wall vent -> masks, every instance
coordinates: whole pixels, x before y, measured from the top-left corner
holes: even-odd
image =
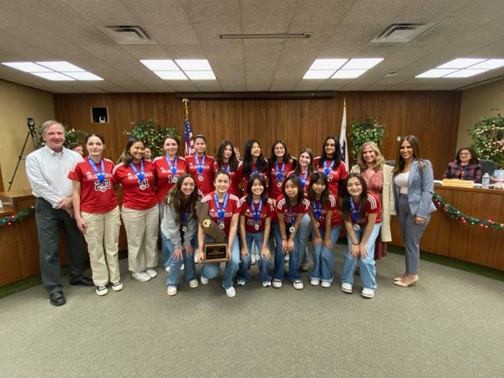
[[[425,24],[413,23],[396,23],[388,26],[377,35],[371,42],[380,43],[404,43],[409,42],[435,25],[434,23]]]
[[[122,45],[129,44],[156,44],[157,42],[151,39],[145,30],[141,26],[131,25],[120,25],[118,26],[111,26],[99,27],[100,30],[117,43]]]

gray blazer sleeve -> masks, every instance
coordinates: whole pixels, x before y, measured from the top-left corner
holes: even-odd
[[[418,170],[420,174],[421,180],[421,191],[422,189],[421,197],[418,209],[416,216],[427,218],[430,213],[436,210],[433,204],[432,200],[434,187],[434,183],[433,172],[431,162],[427,160],[423,160],[423,168]]]
[[[189,246],[196,233],[198,228],[198,224],[197,220],[195,216],[191,216],[191,217],[187,224],[187,230],[184,235],[183,245],[185,246]]]

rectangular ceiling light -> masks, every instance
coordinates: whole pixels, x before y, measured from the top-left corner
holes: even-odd
[[[342,67],[342,70],[352,69],[353,70],[363,70],[361,69],[367,70],[372,68],[385,59],[382,58],[359,58],[355,59],[352,59]]]
[[[333,71],[338,69],[349,60],[347,59],[316,59],[313,63],[309,70],[333,70]]]
[[[342,69],[338,71],[330,78],[333,79],[351,79],[356,78],[360,76],[366,72],[367,70],[364,69],[360,70],[348,70]]]
[[[212,69],[207,59],[180,59],[179,60],[175,60],[177,64],[182,70],[187,71],[212,71]]]
[[[477,70],[479,69],[474,69],[470,68],[472,69],[463,69],[447,75],[442,77],[445,78],[464,78],[473,76],[489,71],[485,69]]]
[[[185,74],[192,80],[216,80],[216,78],[213,72],[214,71],[185,71]]]
[[[7,62],[1,64],[24,72],[32,73],[35,72],[53,72],[52,70],[34,63],[32,62]]]
[[[303,79],[327,79],[333,75],[335,71],[336,70],[308,70],[303,77]]]
[[[55,71],[60,72],[84,72],[86,71],[66,61],[56,61],[52,62],[37,62],[35,63]]]
[[[484,59],[476,59],[458,58],[437,67],[435,68],[442,69],[457,69],[466,68],[471,66],[482,62],[486,60]]]
[[[100,77],[89,72],[63,72],[64,75],[69,76],[80,81],[103,81],[104,79]]]
[[[458,70],[454,69],[432,69],[430,70],[425,72],[419,75],[415,76],[417,78],[439,78],[454,72]]]
[[[499,68],[504,66],[504,59],[490,59],[470,67],[472,69],[494,69]]]
[[[187,78],[182,71],[178,70],[180,71],[152,71],[163,80],[188,80]]]
[[[153,71],[179,71],[179,69],[177,65],[172,61],[174,60],[141,60],[139,61],[143,64],[148,68]]]
[[[32,74],[51,81],[75,81],[76,79],[70,77],[56,72],[46,72],[48,73],[41,72],[43,73],[37,72],[39,73],[32,73]]]

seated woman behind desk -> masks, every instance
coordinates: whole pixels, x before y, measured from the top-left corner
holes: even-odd
[[[481,183],[482,176],[482,172],[481,165],[478,158],[476,153],[472,147],[464,147],[459,150],[456,155],[456,160],[449,163],[443,176],[443,178],[450,179],[454,179],[471,180],[477,183]]]

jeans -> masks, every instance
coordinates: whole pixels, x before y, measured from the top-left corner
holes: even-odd
[[[271,229],[272,229],[276,245],[275,247],[274,268],[274,279],[278,280],[283,281],[285,275],[284,260],[284,254],[282,251],[282,238],[280,230],[279,222],[271,222]],[[299,267],[299,247],[300,243],[299,238],[299,234],[296,234],[294,241],[294,251],[290,253],[289,266],[289,280],[292,282],[302,279],[298,271]],[[287,238],[290,234],[289,227],[286,226]]]
[[[161,235],[163,244],[166,248],[169,254],[169,273],[166,284],[168,286],[177,286],[179,282],[179,278],[182,264],[185,264],[184,277],[187,282],[196,279],[196,273],[194,259],[193,255],[189,255],[184,249],[182,252],[182,258],[176,259],[172,258],[173,254],[175,250],[175,245],[171,242],[169,238],[162,233]]]
[[[251,256],[252,246],[255,244],[260,256],[258,264],[260,273],[258,278],[259,282],[267,282],[271,281],[271,276],[267,273],[271,266],[271,262],[266,258],[262,257],[261,253],[264,237],[264,231],[253,233],[246,233],[246,243],[249,254],[242,257],[242,258],[237,275],[237,279],[243,280],[250,283],[250,275],[249,270],[251,266]],[[270,244],[268,240],[268,249],[270,249]]]
[[[312,279],[320,279],[324,282],[333,282],[333,273],[335,257],[334,253],[334,249],[340,233],[341,225],[332,228],[330,232],[330,239],[333,246],[333,249],[328,249],[323,243],[313,246],[313,256],[314,268],[310,277]],[[322,239],[325,237],[325,229],[320,228]],[[314,234],[312,234],[312,235],[314,239]]]
[[[377,237],[379,236],[381,224],[378,223],[374,225],[373,230],[366,244],[367,254],[365,258],[355,257],[351,257],[350,252],[352,244],[352,239],[348,236],[348,247],[344,254],[342,278],[342,283],[348,283],[353,285],[353,276],[357,260],[359,258],[361,259],[360,270],[360,276],[364,287],[375,290],[377,286],[375,277],[376,275],[374,255],[375,242]],[[357,240],[360,241],[365,231],[366,226],[361,228],[359,231],[354,231]]]
[[[224,289],[228,289],[233,286],[233,276],[237,273],[240,261],[240,253],[239,246],[238,237],[235,237],[232,245],[231,252],[231,259],[226,263],[225,268],[224,275],[222,281],[222,285]],[[220,268],[220,263],[205,263],[201,271],[201,276],[210,279],[215,278],[219,274]],[[215,240],[207,235],[205,238],[205,242],[214,242]],[[228,237],[226,237],[224,241],[228,242]]]
[[[311,218],[310,218],[309,214],[305,214],[301,219],[299,226],[298,233],[300,242],[299,251],[300,256],[299,257],[299,265],[303,264],[308,263],[308,257],[307,244],[309,236],[312,230]]]

